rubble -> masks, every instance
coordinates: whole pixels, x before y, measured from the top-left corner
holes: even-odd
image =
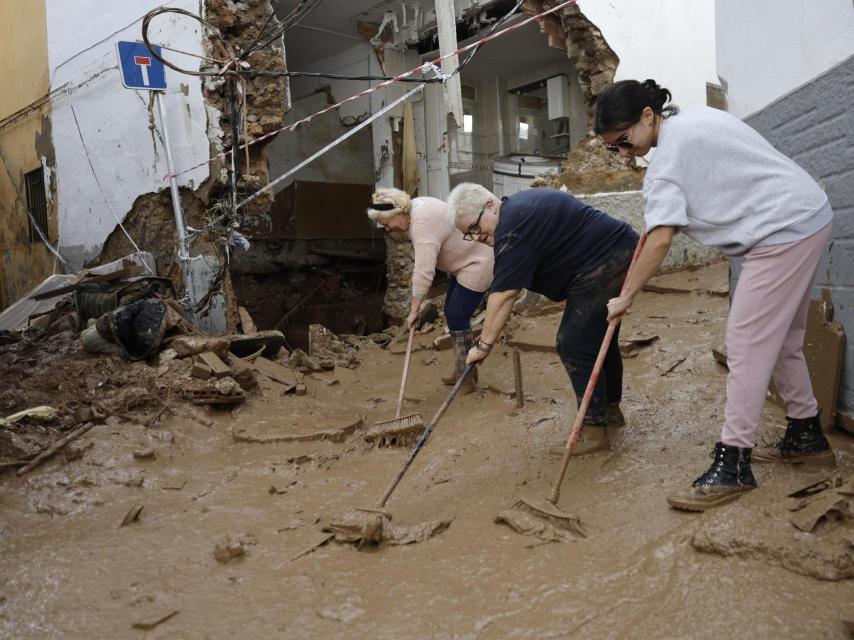
[[[250,533],[243,533],[228,535],[219,543],[214,547],[214,557],[219,563],[226,564],[236,559],[244,557],[248,554],[248,549],[257,545],[258,543],[257,537]]]

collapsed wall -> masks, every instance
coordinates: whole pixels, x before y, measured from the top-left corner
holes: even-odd
[[[221,76],[202,78],[202,93],[208,120],[206,124],[211,158],[231,148],[234,140],[233,125],[237,125],[241,142],[262,136],[281,127],[286,109],[287,80],[283,77],[243,75],[238,83],[246,102],[238,123],[233,123],[234,101],[231,80]],[[230,201],[229,156],[210,163],[210,177],[195,189],[180,188],[180,197],[186,225],[204,231],[192,242],[191,255],[217,255],[222,267],[226,266],[225,243],[232,228],[239,230],[246,224],[269,218],[273,194],[264,194],[235,215],[229,208],[213,209],[217,202]],[[155,254],[160,274],[173,280],[177,290],[183,290],[183,279],[177,259],[178,240],[170,191],[166,188],[157,192],[139,195],[124,217],[124,226],[140,247]],[[270,0],[205,0],[201,18],[219,31],[225,41],[237,52],[250,46],[265,24],[271,32],[278,23]],[[238,198],[246,197],[270,181],[266,151],[268,140],[239,151],[237,155],[237,169],[240,177],[237,183]],[[282,46],[273,45],[251,53],[247,58],[250,70],[286,71]],[[123,231],[117,226],[105,241],[97,262],[111,261],[132,252],[133,248]],[[221,43],[206,29],[208,39],[203,45],[207,56],[218,60],[229,59]],[[222,289],[227,298],[232,298],[227,272]],[[235,313],[234,300],[227,302],[230,317]],[[217,70],[204,64],[201,71]],[[189,76],[181,76],[181,80],[189,81]]]
[[[549,45],[565,51],[577,70],[579,85],[587,107],[587,133],[583,140],[571,151],[562,165],[561,172],[549,185],[556,187],[564,186],[574,193],[595,193],[638,189],[643,179],[643,170],[638,167],[633,158],[624,158],[608,152],[600,138],[593,133],[596,100],[605,88],[613,82],[619,59],[597,26],[588,19],[575,3],[545,17],[540,24],[540,30],[548,37]],[[523,10],[530,15],[535,15],[547,8],[542,0],[526,0]]]

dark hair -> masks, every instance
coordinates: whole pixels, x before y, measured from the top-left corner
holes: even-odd
[[[666,105],[672,98],[671,92],[667,89],[659,86],[655,80],[647,79],[642,83],[635,80],[624,80],[609,85],[597,99],[594,128],[596,133],[600,134],[627,128],[639,120],[645,107],[649,106],[655,114],[666,118],[678,113],[679,109],[676,105]]]

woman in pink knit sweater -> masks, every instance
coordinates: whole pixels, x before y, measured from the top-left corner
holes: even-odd
[[[494,259],[492,249],[482,243],[466,241],[460,231],[450,225],[446,216],[446,204],[439,199],[428,197],[410,198],[406,192],[392,188],[380,188],[374,194],[367,212],[369,217],[387,230],[406,232],[414,245],[414,260],[411,309],[406,321],[410,329],[417,321],[421,304],[428,293],[437,269],[449,274],[449,283],[444,308],[445,316],[456,355],[454,372],[441,379],[447,384],[454,384],[464,365],[466,356],[473,343],[470,319],[492,281]],[[470,376],[461,389],[465,394],[474,390],[474,376]]]

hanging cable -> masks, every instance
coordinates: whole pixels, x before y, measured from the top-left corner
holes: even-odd
[[[519,9],[526,0],[518,0],[515,6],[501,18],[493,24],[489,30],[487,35],[493,34],[498,28],[500,26],[510,19]],[[479,50],[483,43],[478,43],[467,55],[466,57],[449,76],[452,77],[458,74],[472,59]]]
[[[119,227],[135,250],[136,253],[142,263],[150,274],[155,275],[155,273],[145,260],[139,247],[124,226],[117,213],[111,204],[94,168],[87,146],[83,137],[81,129],[73,103],[69,102],[69,106],[74,120],[84,153],[97,186],[107,206],[111,212]]]
[[[263,193],[270,190],[277,184],[289,177],[330,150],[366,127],[374,121],[425,88],[426,84],[421,84],[387,105],[357,125],[325,147],[316,152],[300,163],[282,175],[271,181],[251,195],[237,204],[235,209],[241,208],[258,198]]]
[[[400,82],[418,73],[425,73],[432,70],[438,78],[447,78],[436,65],[452,56],[462,54],[482,45],[526,26],[571,5],[575,4],[577,0],[565,0],[550,8],[486,36],[457,50],[438,57],[432,61],[422,64],[394,77],[379,83],[328,106],[292,124],[281,127],[243,144],[240,148],[249,145],[258,144],[286,131],[294,131],[298,126],[310,123],[313,119],[369,94],[382,90],[395,83]],[[192,171],[209,163],[227,157],[231,152],[225,151],[183,170],[164,176],[165,180]]]
[[[19,186],[15,180],[4,153],[0,146],[0,155],[7,174],[16,194],[18,200],[26,212],[32,226],[36,231],[42,241],[46,246],[66,268],[70,268],[67,262],[58,251],[49,241],[36,220],[27,203],[21,194]]]

